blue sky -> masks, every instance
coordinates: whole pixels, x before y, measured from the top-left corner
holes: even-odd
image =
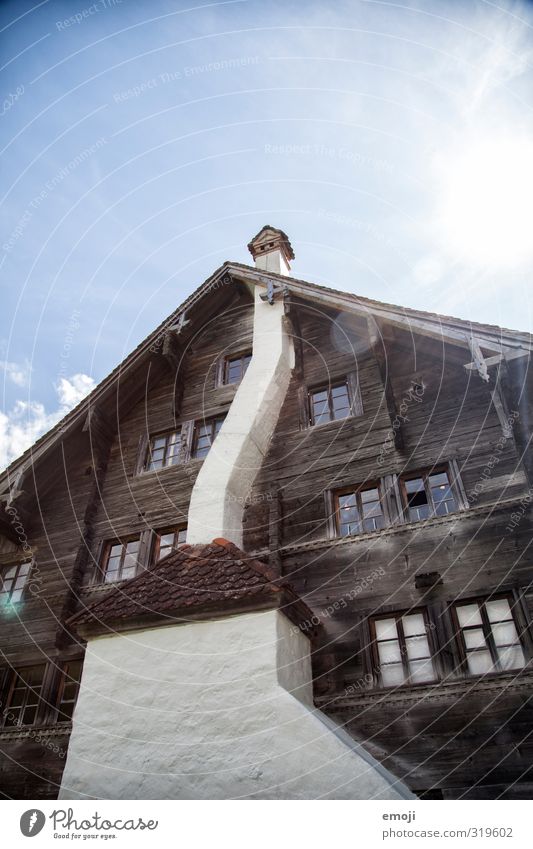
[[[95,3],[50,1],[3,3],[0,7],[2,50],[2,237],[0,245],[2,300],[0,339],[2,398],[0,417],[0,466],[6,464],[86,393],[225,259],[250,262],[246,244],[265,222],[286,230],[295,249],[294,276],[386,301],[524,330],[531,330],[531,276],[533,261],[533,5],[448,2],[398,3],[349,0],[337,3],[236,0],[220,3],[99,0]]]

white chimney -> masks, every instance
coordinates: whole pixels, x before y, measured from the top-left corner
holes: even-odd
[[[290,261],[295,258],[289,239],[283,231],[266,224],[248,245],[257,269],[287,276],[290,274]]]

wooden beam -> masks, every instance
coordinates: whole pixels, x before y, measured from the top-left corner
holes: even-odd
[[[295,363],[294,374],[299,379],[304,379],[304,367],[303,342],[300,322],[298,310],[293,300],[287,291],[284,296],[285,315],[289,324],[289,335],[292,337],[295,355]]]
[[[386,342],[382,333],[380,327],[374,317],[369,315],[367,318],[367,324],[371,350],[378,367],[382,383],[384,396],[391,424],[392,431],[394,435],[394,442],[396,450],[403,451],[404,447],[404,439],[402,430],[401,419],[398,415],[395,398],[390,378],[387,356]]]
[[[486,358],[485,359],[485,365],[489,367],[496,365],[503,361],[508,361],[526,356],[531,356],[531,352],[524,349],[518,349],[513,351],[499,354]],[[463,365],[467,371],[473,370],[477,370],[477,366],[476,362],[471,362]]]

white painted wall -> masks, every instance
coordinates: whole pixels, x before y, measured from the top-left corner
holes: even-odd
[[[178,799],[260,798],[287,799],[341,798],[356,799],[390,799],[413,798],[409,791],[312,706],[311,671],[308,639],[278,611],[271,610],[210,621],[197,622],[98,638],[89,642],[64,775],[59,798]]]
[[[191,544],[208,543],[218,537],[226,538],[242,548],[242,523],[244,506],[254,480],[261,467],[286,394],[294,361],[292,341],[286,330],[283,303],[278,301],[271,305],[259,297],[265,288],[256,285],[254,296],[253,356],[245,376],[239,386],[225,421],[201,469],[192,491],[188,514],[187,542]]]
[[[259,254],[255,258],[255,267],[259,270],[290,276],[290,267],[281,250],[275,248],[275,250]]]

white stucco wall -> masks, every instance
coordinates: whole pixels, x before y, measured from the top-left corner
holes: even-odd
[[[242,547],[242,522],[244,506],[254,480],[259,471],[270,442],[289,383],[294,361],[292,341],[287,333],[284,320],[284,304],[280,301],[270,304],[259,297],[266,289],[256,285],[255,296],[252,360],[235,396],[225,421],[200,471],[192,491],[188,514],[187,543],[210,543],[214,538],[223,537]]]
[[[183,624],[90,640],[83,670],[82,687],[74,715],[74,724],[59,798],[180,799],[250,798],[305,799],[319,798],[384,799],[412,798],[410,793],[380,766],[312,706],[309,642],[279,611],[264,611],[212,621]]]

